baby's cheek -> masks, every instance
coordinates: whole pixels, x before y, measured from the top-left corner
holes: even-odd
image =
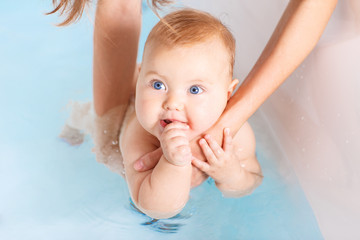
[[[138,101],[136,104],[136,116],[139,121],[144,128],[146,128],[148,124],[150,119],[148,118],[150,117],[149,113],[151,113],[151,109],[149,109],[148,104],[146,102],[142,101]]]
[[[221,113],[209,110],[209,111],[202,110],[196,117],[196,119],[193,119],[193,124],[195,132],[196,131],[199,133],[201,133],[205,131],[210,128],[213,124],[215,124],[219,117],[220,117]]]

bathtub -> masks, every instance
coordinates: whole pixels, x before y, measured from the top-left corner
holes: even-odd
[[[353,12],[356,1],[343,1],[338,7],[323,39],[305,62],[250,120],[257,138],[257,155],[265,177],[263,183],[252,195],[237,199],[225,199],[216,188],[211,180],[192,190],[189,202],[183,211],[175,218],[157,221],[140,214],[130,205],[128,189],[123,179],[95,160],[92,139],[86,135],[82,144],[75,147],[69,145],[58,137],[71,111],[66,107],[70,101],[87,102],[92,100],[91,78],[92,70],[92,9],[78,24],[65,28],[57,28],[52,25],[59,20],[54,16],[44,16],[43,13],[51,9],[50,2],[37,0],[20,4],[9,1],[0,1],[0,239],[220,239],[339,239],[357,239],[359,235],[355,228],[359,221],[359,179],[357,175],[359,154],[354,151],[359,144],[359,104],[354,95],[359,88],[358,75],[355,71],[359,47]],[[240,79],[244,77],[259,54],[287,1],[275,1],[271,6],[266,0],[261,1],[262,15],[250,0],[241,2],[227,0],[219,9],[215,1],[196,0],[185,3],[211,12],[229,24],[238,40],[236,74]],[[157,19],[144,4],[143,9],[144,20],[140,44],[139,62],[146,36]],[[352,57],[353,61],[346,65],[344,58]],[[337,85],[340,74],[347,78]],[[252,43],[256,47],[249,49],[246,43]],[[243,29],[251,30],[244,35]]]

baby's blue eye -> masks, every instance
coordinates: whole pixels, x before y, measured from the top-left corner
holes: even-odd
[[[159,81],[155,81],[152,83],[152,87],[157,90],[165,89],[165,87],[163,83]]]
[[[190,89],[190,93],[193,94],[198,94],[203,92],[203,90],[198,86],[191,86]]]

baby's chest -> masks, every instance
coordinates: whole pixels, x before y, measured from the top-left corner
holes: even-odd
[[[128,112],[126,117],[125,118],[120,132],[119,139],[120,149],[123,155],[126,155],[127,152],[131,152],[135,151],[141,142],[142,136],[141,137],[141,132],[139,130],[139,125],[137,122],[136,115],[134,111],[130,112]]]
[[[132,162],[139,158],[147,153],[151,152],[158,148],[159,146],[153,144],[159,141],[144,129],[137,120],[135,112],[132,112],[128,117],[123,123],[122,130],[119,137],[120,149],[124,157],[124,165],[128,162]]]

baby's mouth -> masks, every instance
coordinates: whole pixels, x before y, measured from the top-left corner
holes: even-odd
[[[173,121],[168,119],[164,119],[160,121],[160,125],[165,128],[168,124],[172,123]]]
[[[187,124],[187,123],[176,120],[170,119],[163,119],[161,120],[160,121],[160,125],[165,128],[168,124],[170,124],[174,122],[180,122],[186,124]]]

